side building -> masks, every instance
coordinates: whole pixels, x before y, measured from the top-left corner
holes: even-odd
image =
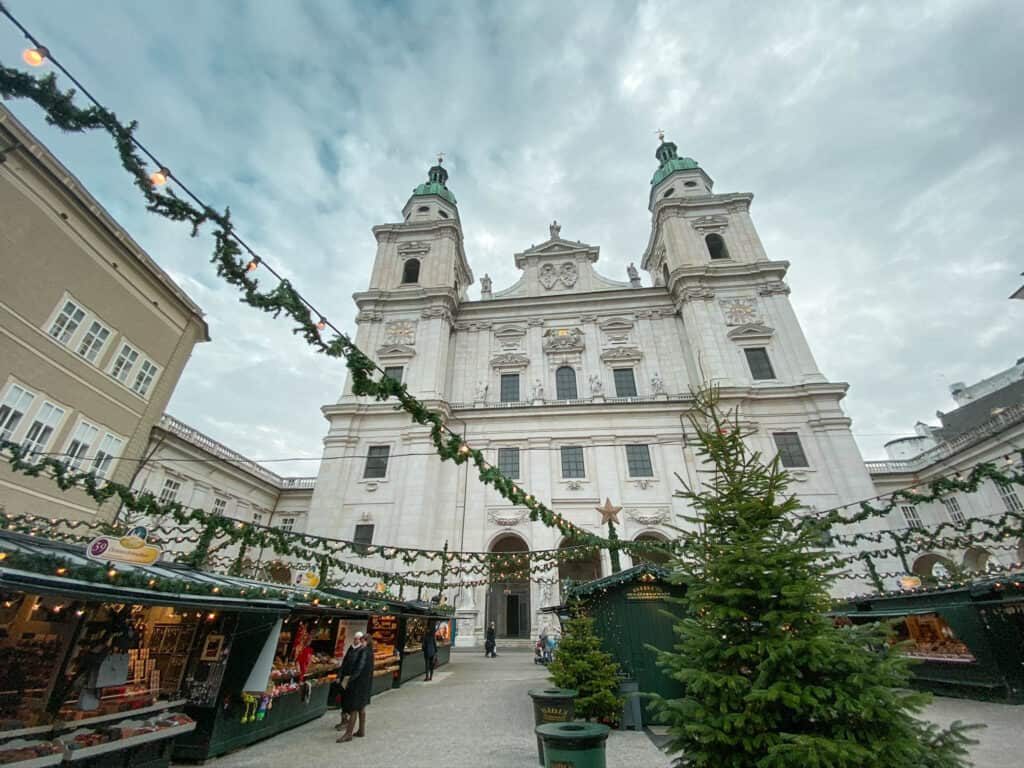
[[[80,183],[6,108],[0,106],[0,439],[20,443],[39,456],[53,456],[106,479],[129,484],[195,344],[210,340],[202,311],[147,254]],[[27,478],[0,465],[0,507],[11,513],[29,513],[64,519],[112,517],[116,509],[112,502],[101,508],[80,490],[61,491],[50,479]]]
[[[475,277],[465,254],[459,207],[439,163],[407,201],[399,222],[374,226],[377,253],[367,289],[357,294],[357,344],[429,406],[508,475],[576,525],[604,535],[599,507],[607,499],[621,508],[619,537],[632,540],[667,539],[689,526],[687,505],[673,495],[682,480],[698,484],[702,476],[687,418],[692,406],[690,391],[710,381],[720,387],[724,407],[738,407],[752,446],[768,455],[779,453],[796,478],[795,489],[808,509],[824,509],[871,496],[873,489],[840,404],[848,385],[829,381],[819,370],[791,304],[785,279],[790,263],[768,259],[750,216],[751,193],[713,193],[711,177],[694,161],[677,155],[675,144],[663,142],[656,151],[658,165],[647,193],[652,229],[640,262],[649,284],[632,265],[623,282],[598,273],[599,247],[564,237],[557,221],[550,226],[548,239],[513,256],[522,277],[515,284],[497,291],[485,274],[478,301],[466,294]],[[348,381],[338,402],[322,408],[330,424],[309,517],[308,532],[373,543],[500,553],[559,548],[570,544],[480,483],[472,469],[438,461],[426,431],[390,405],[354,396]],[[458,642],[479,642],[489,621],[503,637],[531,638],[546,623],[539,609],[558,600],[559,578],[591,579],[611,572],[607,554],[506,583],[447,591],[459,617]]]
[[[947,412],[937,411],[938,425],[916,424],[914,435],[896,439],[885,445],[889,460],[865,462],[878,494],[910,488],[959,473],[963,476],[980,463],[991,462],[1003,470],[1021,469],[1020,452],[1024,447],[1024,357],[1011,367],[969,386],[959,382],[951,385],[951,394],[957,407]],[[1024,514],[1024,489],[986,481],[977,493],[971,494],[954,493],[933,504],[900,506],[885,522],[890,529],[905,532],[912,530],[932,530],[943,524],[967,527],[971,518],[995,519],[1007,513]],[[1009,537],[1003,540],[980,542],[973,545],[908,551],[903,562],[891,557],[879,564],[879,570],[890,573],[901,571],[925,578],[950,576],[959,570],[980,572],[1003,569],[1024,562],[1024,538]],[[887,588],[894,588],[896,579],[885,579]],[[955,532],[948,539],[956,539]]]

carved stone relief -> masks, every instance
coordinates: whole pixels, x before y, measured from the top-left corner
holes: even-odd
[[[452,318],[451,312],[446,307],[437,306],[433,307],[429,307],[423,310],[420,316],[425,319],[441,318],[450,322]]]
[[[372,322],[379,322],[383,320],[383,313],[372,311],[362,311],[357,314],[356,321],[357,323]]]
[[[605,350],[601,353],[601,360],[606,363],[631,362],[638,362],[643,356],[642,351],[637,347],[618,347]]]
[[[513,527],[523,522],[527,516],[526,510],[512,509],[489,509],[487,515],[490,522],[503,527]]]
[[[550,263],[544,264],[539,271],[539,281],[546,290],[551,290],[558,282],[567,288],[574,286],[578,278],[578,268],[574,262],[565,262],[557,267]]]
[[[711,300],[715,296],[714,291],[709,288],[702,286],[688,286],[681,291],[680,296],[682,302],[700,300]]]
[[[714,232],[720,232],[724,231],[728,224],[728,218],[721,215],[707,215],[696,218],[691,221],[691,226],[698,232],[702,234],[706,234]]]
[[[547,352],[581,352],[584,348],[584,338],[581,330],[577,328],[569,329],[550,329],[544,333],[543,344],[543,349]]]
[[[522,327],[508,325],[497,329],[494,334],[498,347],[504,351],[514,351],[521,350],[526,333]]]
[[[397,247],[397,252],[402,257],[406,257],[421,256],[430,252],[430,243],[422,241],[401,242]]]
[[[416,338],[416,322],[409,320],[396,320],[387,322],[385,326],[385,336],[387,344],[397,344],[414,345]]]
[[[670,519],[670,510],[666,507],[659,507],[657,508],[626,508],[625,513],[626,517],[634,521],[643,525],[654,525],[666,522]]]
[[[502,353],[491,358],[490,363],[491,367],[505,369],[523,369],[529,366],[529,359],[526,354],[518,353]]]
[[[753,324],[759,322],[759,313],[757,299],[752,298],[739,298],[723,299],[719,301],[727,325],[732,326]]]
[[[778,280],[767,283],[759,288],[758,293],[763,296],[768,296],[778,294],[786,295],[790,293],[790,288],[784,281]]]

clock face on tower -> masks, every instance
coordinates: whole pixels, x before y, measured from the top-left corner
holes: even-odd
[[[385,326],[386,338],[386,343],[391,344],[402,344],[411,345],[415,344],[415,322],[406,320],[389,321]]]

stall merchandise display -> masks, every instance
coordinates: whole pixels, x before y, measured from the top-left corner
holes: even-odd
[[[907,647],[904,652],[906,656],[929,661],[940,661],[962,663],[971,663],[977,660],[964,643],[957,639],[952,629],[946,621],[936,613],[907,616],[905,620],[897,625],[897,640],[911,640],[912,644]]]
[[[33,765],[44,765],[57,764],[63,759],[64,749],[62,744],[53,740],[38,740],[16,739],[0,745],[0,765],[5,765],[32,762]]]
[[[394,675],[400,669],[400,659],[397,649],[397,641],[399,621],[396,615],[371,616],[368,626],[368,630],[373,639],[374,671],[374,676]]]
[[[410,617],[406,619],[406,632],[404,648],[404,652],[415,652],[421,650],[423,637],[427,629],[427,619],[419,617]]]

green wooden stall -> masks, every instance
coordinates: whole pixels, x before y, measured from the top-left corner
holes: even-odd
[[[905,653],[914,659],[913,680],[915,687],[948,696],[1019,704],[1024,702],[1024,573],[1017,573],[945,588],[928,587],[880,595],[852,598],[840,604],[833,612],[837,620],[860,624],[878,621],[891,622],[899,639],[906,642]]]
[[[667,676],[657,665],[655,652],[647,646],[668,650],[675,642],[673,624],[682,614],[682,606],[670,600],[685,593],[685,587],[668,583],[669,570],[650,564],[642,564],[600,579],[568,587],[566,603],[578,600],[595,622],[595,630],[601,639],[603,646],[618,662],[623,673],[636,682],[641,693],[656,693],[669,698],[680,697],[683,692],[682,685]],[[568,606],[559,606],[559,618],[564,621],[568,613]],[[643,723],[648,725],[651,716],[643,706]]]

